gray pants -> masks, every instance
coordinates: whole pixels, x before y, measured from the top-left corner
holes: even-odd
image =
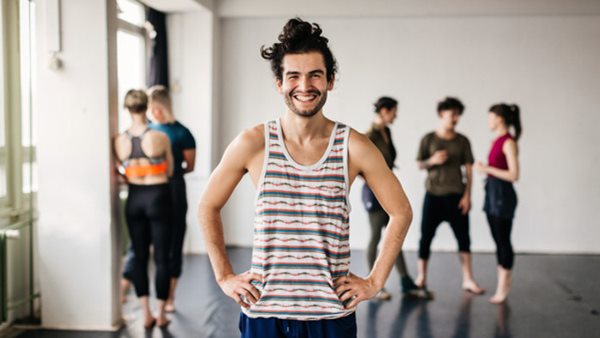
[[[389,221],[389,215],[383,210],[368,212],[370,225],[371,229],[371,236],[367,250],[367,256],[369,268],[372,269],[377,256],[377,247],[380,241],[382,231]],[[401,277],[404,277],[408,275],[404,258],[402,251],[400,251],[395,264]]]

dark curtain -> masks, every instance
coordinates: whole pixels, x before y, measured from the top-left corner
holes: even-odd
[[[156,33],[152,43],[149,67],[149,74],[147,80],[147,86],[150,87],[154,85],[163,85],[169,88],[168,50],[166,23],[166,14],[151,8],[147,12],[147,21],[151,23]]]

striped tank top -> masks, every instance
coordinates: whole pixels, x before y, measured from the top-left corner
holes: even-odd
[[[253,282],[261,295],[260,299],[248,309],[241,309],[250,318],[273,317],[281,319],[308,320],[335,319],[351,314],[354,310],[346,310],[332,287],[334,279],[348,274],[350,261],[349,232],[349,217],[348,140],[350,128],[339,123],[335,124],[326,152],[317,163],[307,166],[300,165],[292,159],[284,145],[280,121],[265,122],[265,160],[261,177],[258,186],[254,227],[254,242],[251,271],[263,277],[262,281]]]

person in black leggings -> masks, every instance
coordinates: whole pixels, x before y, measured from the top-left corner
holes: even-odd
[[[114,146],[116,155],[121,165],[128,183],[129,191],[125,213],[135,259],[133,268],[130,275],[143,308],[144,316],[144,327],[149,328],[156,324],[165,328],[169,323],[164,310],[168,296],[170,276],[168,266],[171,235],[170,221],[172,217],[171,191],[168,181],[173,169],[169,139],[165,134],[148,129],[145,115],[148,100],[144,90],[130,90],[125,97],[125,106],[131,114],[132,124],[128,130],[116,137]],[[148,298],[149,292],[148,269],[149,252],[151,243],[154,247],[154,260],[156,268],[155,283],[158,305],[158,317],[154,317],[151,311]]]
[[[126,219],[135,256],[132,278],[138,297],[149,295],[148,262],[150,255],[150,244],[154,249],[153,255],[156,268],[155,278],[157,298],[161,300],[167,300],[169,291],[169,282],[168,255],[170,248],[170,226],[172,214],[172,205],[169,184],[143,185],[129,184],[129,193],[125,211]]]
[[[166,307],[166,312],[175,312],[174,302],[178,281],[182,273],[183,257],[183,247],[186,230],[186,217],[188,206],[185,180],[184,175],[192,172],[195,166],[196,148],[195,140],[191,132],[174,117],[172,110],[172,100],[167,88],[161,85],[156,85],[147,90],[148,100],[148,112],[154,122],[148,126],[152,129],[165,133],[169,138],[173,160],[173,173],[170,180],[173,210],[173,217],[171,221],[171,241],[169,259],[170,287]],[[122,298],[124,299],[129,285],[128,281],[133,279],[132,275],[135,265],[135,255],[130,245],[126,257],[121,285]]]
[[[498,275],[498,284],[495,294],[490,298],[490,302],[498,304],[506,300],[512,284],[512,270],[514,262],[514,254],[510,237],[514,215],[517,204],[517,197],[513,185],[519,178],[518,148],[517,143],[522,131],[520,116],[520,110],[518,106],[502,103],[491,106],[488,117],[489,128],[497,135],[493,143],[488,158],[488,165],[477,162],[474,168],[479,172],[486,175],[484,211],[485,211],[492,235],[497,247]],[[514,134],[509,131],[512,126]]]

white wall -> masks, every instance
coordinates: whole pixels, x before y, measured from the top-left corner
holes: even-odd
[[[38,87],[37,107],[39,121],[37,157],[39,166],[39,253],[38,257],[42,307],[42,324],[46,327],[77,329],[110,329],[120,321],[116,293],[115,226],[111,218],[111,174],[112,170],[109,119],[110,104],[109,85],[109,66],[108,1],[62,0],[61,5],[62,51],[60,55],[64,63],[64,69],[57,71],[50,70],[47,65],[45,2],[37,2],[38,51],[37,70]],[[114,87],[110,92],[117,94]]]
[[[443,0],[329,0],[306,0],[302,1],[286,0],[217,0],[217,8],[220,16],[229,18],[260,17],[277,17],[310,16],[318,15],[322,17],[381,17],[418,16],[431,17],[451,15],[465,16],[482,15],[498,16],[549,15],[600,15],[600,3],[595,0],[524,0],[455,0],[451,1]]]
[[[212,161],[213,153],[212,147],[214,135],[213,124],[213,65],[214,23],[213,14],[206,10],[198,10],[193,12],[172,14],[168,16],[169,52],[171,90],[175,115],[178,120],[190,129],[196,140],[197,150],[195,171],[185,176],[187,188],[188,207],[187,222],[188,226],[184,246],[184,253],[199,253],[205,251],[200,228],[197,217],[197,204],[213,165]]]
[[[417,249],[425,173],[418,171],[414,162],[419,139],[438,124],[434,105],[445,95],[457,95],[468,106],[458,129],[471,138],[475,158],[485,160],[492,137],[486,126],[489,105],[502,101],[515,102],[521,106],[524,131],[521,146],[522,179],[516,186],[519,202],[513,233],[514,246],[518,252],[599,252],[600,184],[596,172],[600,159],[600,154],[593,143],[594,130],[600,123],[596,101],[600,80],[599,16],[432,17],[412,18],[308,18],[321,24],[339,62],[340,70],[336,84],[325,108],[325,115],[346,122],[360,131],[366,130],[373,115],[371,105],[379,95],[392,95],[400,100],[399,117],[392,129],[398,155],[399,174],[413,206],[415,217],[405,245],[409,249]],[[244,128],[283,115],[285,107],[274,86],[268,63],[259,57],[259,46],[274,42],[286,20],[282,18],[222,19],[220,107],[220,152]],[[247,177],[231,199],[224,213],[227,240],[230,244],[251,245],[254,189]],[[495,249],[481,208],[483,196],[482,176],[475,176],[471,222],[472,249],[480,252]],[[359,199],[361,182],[357,180],[352,191],[351,246],[364,249],[369,234],[367,218]],[[457,247],[448,226],[441,226],[433,245],[434,249],[453,250]]]

